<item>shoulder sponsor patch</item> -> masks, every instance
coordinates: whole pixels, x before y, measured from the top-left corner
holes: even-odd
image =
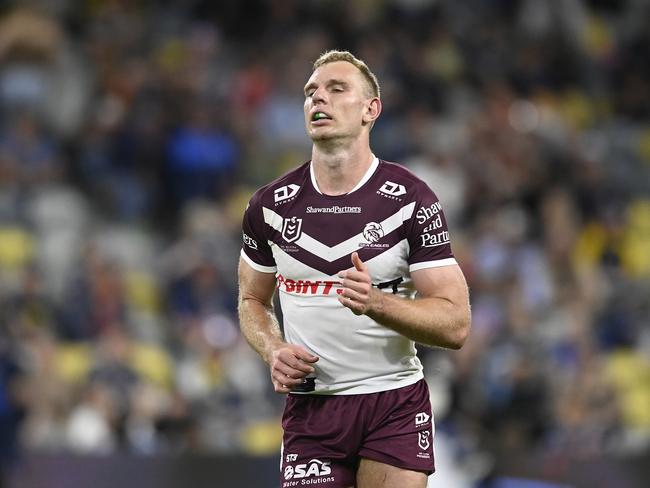
[[[291,184],[284,186],[280,187],[274,190],[274,200],[276,204],[283,202],[295,197],[299,190],[300,186],[296,184]]]
[[[257,241],[249,236],[244,232],[242,235],[244,244],[251,248],[252,249],[257,250],[258,246]]]
[[[406,194],[406,190],[405,186],[391,181],[387,180],[380,188],[377,192],[391,197],[398,197],[402,195]]]

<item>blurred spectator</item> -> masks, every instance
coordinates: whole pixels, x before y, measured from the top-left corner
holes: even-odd
[[[201,102],[189,103],[187,109],[188,113],[187,120],[171,135],[167,150],[169,176],[172,196],[177,207],[182,207],[190,201],[203,198],[215,200],[221,200],[226,192],[237,164],[240,150],[237,143],[218,120],[225,118],[224,108],[210,107],[214,103],[207,100]]]
[[[19,450],[19,433],[24,415],[23,393],[22,374],[20,367],[6,338],[0,337],[0,487],[6,486],[7,474],[17,457]]]

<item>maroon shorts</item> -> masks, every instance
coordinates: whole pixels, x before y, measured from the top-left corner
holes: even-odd
[[[339,488],[354,486],[360,458],[366,458],[402,468],[430,473],[434,472],[433,439],[433,422],[428,387],[423,379],[412,385],[392,390],[368,394],[350,395],[288,395],[282,422],[284,431],[281,470],[281,488],[308,486]]]

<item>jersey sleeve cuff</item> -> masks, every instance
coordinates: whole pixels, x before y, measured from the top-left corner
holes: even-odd
[[[251,267],[257,271],[265,273],[275,273],[278,268],[275,266],[264,266],[259,264],[255,262],[245,253],[243,249],[241,251],[241,256]]]
[[[457,264],[456,258],[448,258],[440,260],[420,262],[418,263],[414,263],[409,266],[409,271],[411,272],[422,269],[429,268],[448,266]]]

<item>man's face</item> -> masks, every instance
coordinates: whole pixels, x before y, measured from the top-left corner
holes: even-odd
[[[307,133],[313,141],[325,140],[339,138],[355,138],[361,131],[364,124],[369,123],[364,120],[371,98],[367,98],[365,80],[359,70],[353,65],[344,61],[337,61],[320,66],[312,74],[305,86],[305,92],[304,113]]]

